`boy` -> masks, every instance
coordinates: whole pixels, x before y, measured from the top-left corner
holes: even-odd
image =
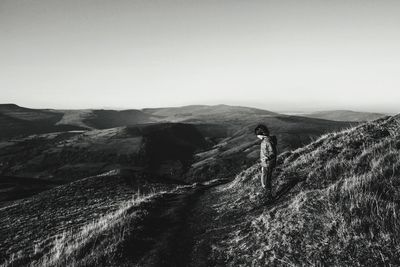
[[[260,124],[255,128],[255,134],[261,141],[262,139],[260,151],[261,169],[262,172],[261,177],[261,184],[265,191],[268,198],[272,198],[272,173],[275,167],[276,163],[277,152],[276,148],[277,140],[275,136],[270,136],[268,128],[264,125]]]

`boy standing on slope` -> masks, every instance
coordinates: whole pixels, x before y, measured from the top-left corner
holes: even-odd
[[[262,172],[261,177],[261,185],[265,190],[268,198],[272,198],[272,174],[276,164],[277,150],[276,151],[277,140],[275,136],[270,136],[268,128],[264,125],[260,124],[255,128],[255,134],[261,141],[262,139],[260,151],[261,169]]]

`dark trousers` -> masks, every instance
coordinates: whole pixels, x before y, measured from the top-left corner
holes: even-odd
[[[263,164],[262,163],[261,169],[262,173],[261,174],[261,184],[263,188],[270,191],[272,188],[272,174],[275,166],[273,165],[276,165],[271,163]]]

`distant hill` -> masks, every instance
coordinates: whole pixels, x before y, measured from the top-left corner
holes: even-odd
[[[48,133],[60,131],[73,130],[82,130],[103,129],[149,123],[166,122],[180,122],[200,124],[208,123],[221,124],[225,127],[229,127],[233,124],[243,123],[252,118],[261,118],[278,115],[278,114],[268,111],[254,108],[230,106],[226,105],[207,106],[203,105],[166,108],[160,108],[137,110],[106,110],[98,109],[66,110],[32,109],[26,108],[13,104],[0,104],[0,126],[7,125],[7,129],[0,133],[0,139],[5,139],[18,136],[26,136],[32,134]]]
[[[386,116],[386,115],[381,113],[359,112],[347,110],[333,110],[331,111],[323,111],[315,112],[307,114],[302,114],[302,116],[336,121],[344,121],[361,122],[370,121]]]
[[[194,154],[199,151],[206,149],[212,145],[205,139],[200,131],[194,125],[171,123],[159,123],[86,131],[63,132],[34,135],[9,141],[0,142],[0,175],[9,176],[30,177],[64,181],[71,181],[105,172],[113,169],[126,168],[168,179],[180,179],[181,175],[189,168]]]
[[[114,110],[91,110],[58,110],[56,111],[64,114],[60,121],[57,122],[58,125],[72,125],[82,127],[88,129],[104,129],[125,126],[130,126],[139,124],[150,123],[154,123],[160,120],[156,117],[145,113],[139,110],[129,109],[131,110],[120,110],[122,111]]]
[[[139,110],[125,110],[121,111],[109,110],[62,110],[40,109],[32,109],[26,108],[13,104],[0,104],[0,125],[2,129],[0,133],[0,139],[5,139],[30,135],[35,134],[58,132],[73,130],[103,129],[124,126],[128,126],[140,124],[157,122],[159,118],[146,114]]]
[[[110,110],[93,110],[91,117],[85,119],[84,122],[89,126],[98,129],[104,129],[123,126],[130,126],[140,124],[156,122],[156,118],[139,110],[124,110],[120,111]]]
[[[130,126],[138,124],[164,122],[180,122],[197,124],[212,123],[223,124],[228,127],[232,123],[243,122],[252,117],[262,118],[266,116],[273,116],[279,114],[268,111],[254,108],[220,105],[211,106],[203,105],[192,105],[190,106],[163,108],[148,108],[140,110],[123,110],[119,111],[113,110],[56,110],[64,114],[62,119],[56,124],[61,125],[72,125],[82,127],[89,129],[102,129],[125,126]]]
[[[37,121],[50,120],[60,116],[60,114],[46,110],[36,109],[32,109],[21,107],[17,105],[13,104],[0,104],[0,112],[1,114],[9,117],[14,119],[26,121]]]
[[[76,130],[82,129],[81,127],[73,125],[57,125],[57,123],[63,117],[63,113],[48,110],[32,109],[25,108],[12,104],[0,104],[0,125],[1,129],[0,134],[0,140],[33,134],[63,131]]]
[[[262,118],[268,116],[274,116],[279,114],[270,111],[259,109],[239,106],[219,105],[210,106],[206,105],[192,105],[190,106],[163,108],[142,109],[143,112],[156,116],[163,120],[174,122],[190,122],[194,123],[199,121],[204,122],[204,121],[216,123],[220,122],[229,123],[234,123],[240,121],[244,121],[252,117]]]

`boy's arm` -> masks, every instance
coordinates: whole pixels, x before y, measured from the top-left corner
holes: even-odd
[[[276,157],[276,155],[273,148],[273,145],[272,145],[270,140],[269,139],[267,143],[266,141],[266,147],[267,155],[266,155],[268,159],[269,160],[270,160],[275,157]]]

